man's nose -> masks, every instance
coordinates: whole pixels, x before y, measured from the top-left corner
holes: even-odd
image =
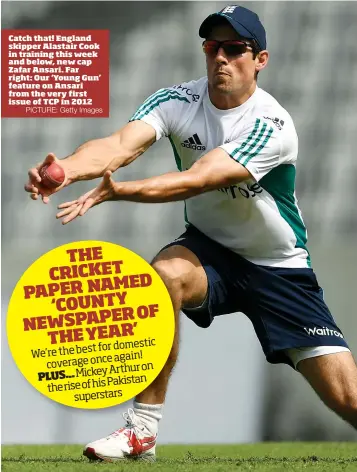
[[[221,63],[228,63],[228,60],[225,52],[223,48],[224,47],[220,47],[217,52],[216,55],[216,62]]]

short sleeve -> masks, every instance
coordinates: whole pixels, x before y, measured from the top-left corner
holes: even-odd
[[[181,112],[181,106],[182,102],[190,103],[188,99],[172,88],[165,88],[158,91],[149,97],[143,103],[132,116],[129,121],[141,120],[152,126],[156,132],[156,140],[160,139],[164,136],[169,136],[172,132],[173,125],[176,120],[177,115]]]
[[[231,157],[245,167],[252,175],[257,182],[271,170],[283,162],[283,157],[281,151],[281,138],[280,131],[272,126],[262,118],[257,118],[249,124],[235,140],[221,146]]]

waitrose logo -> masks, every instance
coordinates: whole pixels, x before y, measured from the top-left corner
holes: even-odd
[[[305,332],[306,331],[308,335],[312,336],[319,335],[330,336],[334,336],[342,338],[344,338],[342,334],[339,332],[335,330],[330,329],[326,327],[318,328],[319,327],[309,328],[304,327]]]

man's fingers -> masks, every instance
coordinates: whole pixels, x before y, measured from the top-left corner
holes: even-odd
[[[103,179],[106,183],[110,182],[111,177],[112,173],[110,170],[107,170],[104,175],[103,178]]]
[[[66,208],[67,208],[73,205],[78,203],[78,200],[76,200],[69,202],[65,202],[61,204],[59,204],[57,208],[59,209]]]
[[[43,163],[43,165],[49,165],[53,163],[53,162],[57,160],[57,159],[54,153],[49,153],[46,157]]]
[[[82,216],[93,206],[94,200],[92,198],[88,198],[83,205],[80,211],[80,216]]]
[[[78,205],[71,213],[62,220],[62,224],[64,225],[70,222],[76,218],[79,214],[82,207],[82,205]]]
[[[93,191],[93,189],[89,191],[83,195],[78,199],[78,203],[80,204],[84,204],[85,202],[88,198],[88,197],[94,193],[95,189]]]
[[[37,168],[33,168],[28,171],[29,180],[33,182],[34,181],[38,183],[42,182],[41,181],[41,178],[39,174],[39,172]]]
[[[72,205],[66,208],[64,207],[65,208],[61,211],[57,213],[56,218],[61,218],[65,216],[70,214],[72,211],[76,209],[78,205],[76,204],[72,204]]]
[[[36,187],[30,182],[28,182],[24,187],[27,192],[34,193],[38,193],[38,191],[37,187]]]
[[[53,153],[49,153],[46,157],[44,161],[39,162],[34,168],[32,168],[28,171],[28,175],[30,179],[30,181],[34,181],[40,183],[42,179],[41,178],[39,172],[41,168],[45,165],[49,165],[57,159],[55,155]]]
[[[25,184],[24,189],[31,194],[30,197],[33,200],[38,200],[39,196],[41,196],[43,203],[47,204],[50,200],[50,195],[56,192],[56,189],[49,189],[45,187],[41,184],[42,180],[40,176],[40,172],[41,168],[45,165],[49,165],[53,162],[57,160],[56,156],[52,153],[49,153],[46,157],[44,161],[38,163],[35,167],[31,168],[28,172],[29,181]]]

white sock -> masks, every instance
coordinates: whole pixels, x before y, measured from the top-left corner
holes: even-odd
[[[144,425],[151,435],[156,435],[158,431],[158,424],[162,417],[163,404],[153,404],[155,405],[139,403],[134,400],[133,405],[133,409],[135,414],[140,420],[143,425]]]

